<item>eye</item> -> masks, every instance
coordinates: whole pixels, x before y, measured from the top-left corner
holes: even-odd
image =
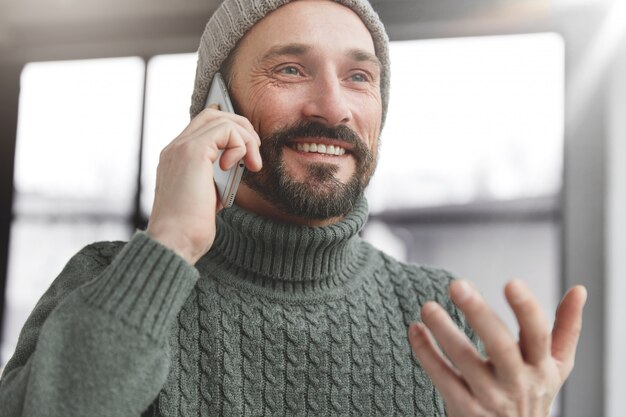
[[[350,76],[350,79],[351,81],[360,83],[369,81],[369,77],[367,77],[367,75],[363,73],[355,73]]]
[[[300,71],[296,66],[290,65],[291,66],[286,66],[279,69],[279,72],[283,74],[294,76],[300,75]]]

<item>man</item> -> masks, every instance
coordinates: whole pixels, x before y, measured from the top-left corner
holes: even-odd
[[[364,0],[256,1],[226,0],[207,26],[201,42],[190,124],[162,153],[158,170],[155,203],[146,233],[137,233],[128,244],[102,243],[89,246],[76,255],[40,301],[23,330],[16,353],[7,366],[0,388],[2,416],[137,416],[142,414],[169,416],[309,415],[546,416],[553,398],[572,368],[585,296],[584,288],[573,288],[562,301],[552,335],[532,293],[520,282],[509,283],[505,291],[521,327],[519,344],[466,281],[453,281],[445,271],[401,264],[364,243],[357,235],[368,215],[362,192],[373,172],[388,99],[389,71],[386,36],[379,19]],[[224,148],[220,163],[226,169],[242,158],[249,169],[233,207],[221,211],[212,181],[212,164]],[[238,115],[223,113],[213,105],[203,111],[209,81],[220,66],[227,78]],[[477,340],[460,310],[484,344],[487,360],[476,349]],[[435,347],[435,338],[447,356]]]

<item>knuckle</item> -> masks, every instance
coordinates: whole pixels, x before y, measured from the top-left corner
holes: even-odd
[[[490,414],[504,417],[511,417],[519,415],[517,412],[519,402],[516,397],[509,397],[502,395],[496,395],[486,402],[485,408],[492,413]]]
[[[472,345],[468,343],[460,343],[453,346],[451,353],[454,357],[461,358],[470,358],[476,355],[477,353],[476,349]]]
[[[551,402],[550,395],[544,387],[534,386],[531,385],[517,391],[512,392],[510,395],[510,406],[505,415],[513,415],[526,414],[531,410],[542,409],[540,410],[549,409]]]
[[[507,337],[501,337],[496,339],[492,342],[490,346],[487,346],[487,350],[491,356],[504,357],[508,357],[509,355],[518,354],[519,352],[519,347],[517,343],[513,340]]]
[[[246,143],[252,147],[254,147],[258,148],[260,144],[259,144],[258,140],[252,135],[250,134],[245,136],[246,140]]]
[[[164,165],[170,162],[172,158],[173,148],[174,150],[174,144],[170,143],[160,151],[159,156],[159,165]]]
[[[177,153],[176,158],[180,160],[188,161],[195,160],[200,160],[204,161],[208,160],[213,161],[217,158],[218,154],[216,148],[205,144],[199,143],[195,141],[188,141],[181,144],[177,147]]]
[[[214,129],[224,129],[230,133],[233,129],[233,125],[231,121],[227,119],[221,118],[219,120],[215,120],[213,124],[212,125]]]
[[[244,116],[239,114],[233,113],[233,117],[237,120],[239,120],[242,124],[247,126],[248,127],[252,127],[252,125],[250,121],[247,117]]]
[[[197,117],[200,116],[204,118],[212,116],[219,114],[219,109],[217,108],[218,104],[209,104],[209,106],[208,106],[199,113]]]
[[[254,131],[254,128],[252,124],[249,119],[243,116],[237,116],[240,117],[242,119],[247,128],[248,128]]]
[[[544,384],[536,384],[530,389],[529,394],[529,399],[531,404],[536,404],[544,406],[552,403],[552,395]]]
[[[510,387],[511,392],[518,393],[528,389],[528,385],[527,379],[523,372],[519,372],[510,376],[510,379],[507,385]],[[531,389],[535,389],[535,387],[531,385]]]

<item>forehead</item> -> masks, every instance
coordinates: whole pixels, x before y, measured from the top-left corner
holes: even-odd
[[[242,40],[242,49],[246,49],[248,54],[262,55],[268,49],[280,44],[293,43],[301,44],[330,51],[335,50],[354,50],[359,49],[375,54],[374,44],[370,33],[358,15],[350,9],[338,3],[327,0],[297,0],[289,3],[275,10],[255,24]]]

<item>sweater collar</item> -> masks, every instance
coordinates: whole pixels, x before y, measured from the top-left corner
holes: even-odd
[[[366,199],[362,198],[351,213],[337,223],[322,227],[311,227],[278,222],[262,217],[236,206],[221,211],[217,218],[217,231],[213,248],[233,264],[255,275],[271,279],[297,282],[326,280],[331,279],[343,270],[358,261],[359,253],[359,232],[367,221],[368,209]]]

